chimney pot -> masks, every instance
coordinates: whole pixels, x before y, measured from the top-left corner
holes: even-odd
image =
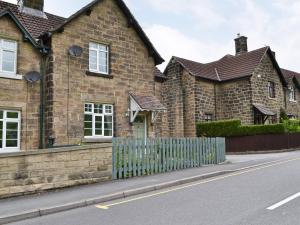
[[[249,39],[245,36],[241,36],[239,33],[237,37],[235,40],[236,55],[240,55],[244,53],[247,53],[248,52],[247,39]]]

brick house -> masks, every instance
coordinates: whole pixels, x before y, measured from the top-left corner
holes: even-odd
[[[197,121],[205,121],[235,119],[240,119],[243,124],[261,124],[279,122],[280,116],[280,111],[285,110],[290,111],[291,115],[298,117],[299,103],[295,101],[291,102],[291,97],[287,102],[287,96],[293,95],[289,92],[294,91],[298,97],[299,93],[299,89],[293,88],[288,88],[291,84],[296,84],[297,79],[293,77],[287,82],[287,76],[285,70],[281,70],[275,58],[275,53],[271,51],[270,47],[265,47],[248,52],[247,41],[247,37],[239,36],[235,39],[236,55],[227,55],[216,61],[208,63],[201,63],[177,57],[172,57],[164,73],[168,79],[163,84],[163,91],[162,95],[163,103],[168,109],[168,124],[171,136],[196,136],[195,126]]]
[[[122,0],[95,0],[67,19],[47,13],[43,11],[44,0],[19,0],[17,5],[0,1],[0,49],[1,53],[0,66],[0,152],[44,148],[53,144],[57,146],[108,141],[115,136],[135,136],[139,137],[156,136],[165,132],[160,124],[165,120],[165,108],[160,102],[162,82],[166,79],[156,68],[163,60],[125,4]]]

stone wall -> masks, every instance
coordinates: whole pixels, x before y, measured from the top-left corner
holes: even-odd
[[[154,79],[154,70],[155,66],[154,59],[150,56],[149,52],[143,42],[132,27],[128,26],[128,21],[125,16],[113,0],[103,0],[93,7],[90,15],[83,14],[65,26],[63,32],[54,34],[52,38],[52,46],[53,54],[49,63],[51,64],[49,72],[49,86],[53,83],[53,87],[50,93],[48,93],[49,99],[48,103],[50,106],[47,110],[47,120],[49,124],[47,132],[48,136],[53,135],[56,139],[56,144],[75,144],[81,142],[83,138],[84,114],[84,103],[114,104],[114,136],[132,136],[132,127],[127,116],[129,105],[129,92],[131,91],[142,94],[149,95],[154,95],[155,82]],[[89,56],[89,42],[106,43],[110,48],[110,76],[96,76],[87,75]],[[73,58],[68,56],[68,48],[73,45],[77,45],[83,47],[83,53],[81,57]],[[150,136],[154,136],[154,127],[150,124],[148,132]]]
[[[279,122],[280,113],[280,109],[285,107],[285,99],[283,85],[279,75],[274,66],[269,56],[266,54],[262,60],[260,64],[255,70],[251,79],[252,98],[253,104],[261,104],[265,106],[272,111],[276,113],[277,118],[277,122]],[[269,98],[268,87],[268,82],[271,81],[275,83],[275,92],[276,98]]]
[[[29,85],[24,79],[20,80],[3,78],[0,75],[0,108],[6,110],[16,110],[21,112],[21,149],[36,149],[39,145],[39,117],[40,95],[40,83],[38,82],[33,85]],[[21,32],[12,20],[5,17],[0,18],[0,38],[16,41],[18,46],[17,57],[17,74],[24,75],[33,70],[40,72],[40,56],[37,50],[29,42],[25,42]]]
[[[182,75],[182,69],[180,64],[174,62],[169,64],[168,69],[166,73],[168,80],[163,83],[163,91],[162,95],[163,103],[167,108],[168,125],[169,133],[170,137],[184,137],[184,111],[183,106],[184,108],[183,98]]]
[[[204,121],[204,116],[205,114],[209,114],[213,115],[213,119],[219,119],[217,118],[216,117],[216,109],[215,104],[216,106],[215,89],[217,84],[214,83],[209,81],[206,81],[202,79],[197,79],[197,82],[195,86],[195,94],[196,108],[195,115],[196,121]]]
[[[0,198],[39,192],[52,189],[67,187],[84,184],[94,183],[109,180],[112,178],[112,146],[108,144],[82,147],[73,147],[57,149],[53,149],[5,154],[0,154]]]
[[[217,99],[217,116],[216,116],[218,120],[236,119],[240,119],[243,124],[253,124],[253,109],[251,99],[251,88],[250,81],[247,77],[246,79],[236,80],[219,84],[218,83],[216,91]]]

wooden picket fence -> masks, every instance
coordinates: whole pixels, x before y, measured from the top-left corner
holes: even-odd
[[[221,163],[225,161],[225,138],[157,138],[153,139],[149,138],[146,140],[142,139],[124,138],[113,138],[113,179],[121,179],[139,176],[149,175],[190,168],[199,167],[204,165],[217,164]]]

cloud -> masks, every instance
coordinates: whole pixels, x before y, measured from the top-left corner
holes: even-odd
[[[166,61],[161,67],[159,68],[163,70],[168,62],[172,56],[177,56],[201,62],[205,63],[216,59],[217,56],[221,57],[227,53],[231,49],[233,45],[230,40],[228,44],[208,42],[202,42],[198,40],[188,36],[176,29],[171,27],[160,25],[152,25],[144,29],[149,37]]]

